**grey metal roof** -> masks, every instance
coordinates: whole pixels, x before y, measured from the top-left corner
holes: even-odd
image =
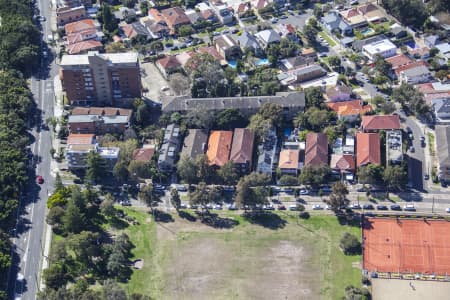
[[[180,127],[175,124],[169,124],[165,130],[163,141],[161,147],[159,151],[158,164],[158,168],[170,171],[175,165],[179,151],[180,143]]]
[[[363,46],[367,45],[368,44],[386,39],[388,38],[385,35],[381,34],[362,40],[356,40],[354,41],[352,46],[355,51],[362,51]]]
[[[189,129],[188,133],[184,140],[182,148],[182,152],[181,154],[189,157],[195,159],[199,155],[204,154],[207,146],[208,134],[207,130],[199,129]]]
[[[113,116],[107,116],[87,115],[69,115],[68,123],[83,123],[98,122],[102,122],[106,124],[125,124],[129,122],[129,117],[127,116],[121,116],[117,115]]]
[[[408,69],[401,72],[402,73],[406,76],[410,77],[411,76],[417,76],[426,74],[430,74],[430,72],[428,68],[422,65],[414,68]]]
[[[230,108],[247,110],[245,109],[259,109],[264,103],[274,103],[286,108],[294,107],[297,108],[299,107],[304,108],[305,104],[305,97],[303,92],[280,92],[273,96],[262,96],[240,97],[205,98],[201,98],[175,97],[164,103],[162,107],[163,112],[169,112],[180,111],[180,112],[196,110],[205,110],[218,111]]]
[[[261,48],[255,37],[250,33],[246,31],[244,31],[237,39],[237,41],[241,48],[250,48],[257,49]]]
[[[450,96],[449,98],[441,99],[440,99],[433,101],[434,108],[436,113],[438,114],[443,113],[450,113]]]

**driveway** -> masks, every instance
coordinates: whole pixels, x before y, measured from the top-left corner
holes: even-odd
[[[311,9],[307,9],[304,14],[299,15],[296,11],[294,15],[287,14],[288,18],[284,19],[279,19],[278,23],[285,24],[290,24],[297,28],[300,31],[302,31],[308,18],[313,15],[312,14],[312,10]]]

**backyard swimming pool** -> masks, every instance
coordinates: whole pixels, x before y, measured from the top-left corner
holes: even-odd
[[[269,60],[266,58],[262,58],[264,59],[260,59],[255,62],[256,66],[262,66],[267,65],[269,64]]]
[[[368,27],[361,31],[361,35],[362,34],[365,36],[372,34],[375,32],[372,28]]]
[[[228,61],[228,65],[232,68],[235,69],[237,66],[237,61],[233,60],[229,60],[231,61]]]

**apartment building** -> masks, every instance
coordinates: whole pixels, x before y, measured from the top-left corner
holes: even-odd
[[[78,21],[87,17],[87,15],[86,10],[84,6],[78,6],[76,7],[61,7],[56,9],[56,17],[58,26],[62,26],[66,24],[71,22]]]
[[[121,53],[101,53],[95,51],[80,55],[64,55],[61,60],[60,67],[60,78],[68,101],[71,105],[88,106],[130,106],[132,99],[141,97],[141,82],[139,65],[137,53],[133,52]]]

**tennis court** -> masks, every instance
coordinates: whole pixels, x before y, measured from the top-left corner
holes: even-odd
[[[450,275],[450,222],[433,220],[413,220],[378,218],[368,218],[364,220],[363,229],[363,259],[364,269],[370,272],[382,272],[405,273],[413,274],[415,273],[435,275]]]

